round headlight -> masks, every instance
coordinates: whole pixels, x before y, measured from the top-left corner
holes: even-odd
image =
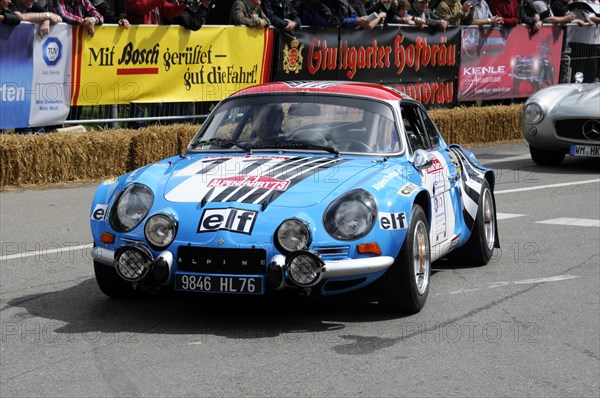
[[[375,200],[371,194],[363,190],[354,190],[340,197],[330,204],[325,213],[324,220],[325,229],[332,237],[342,240],[355,240],[361,238],[370,232],[374,225],[377,218],[377,205]]]
[[[139,225],[148,213],[153,203],[153,194],[150,188],[142,184],[135,183],[127,187],[116,200],[111,211],[109,219],[111,227],[116,231],[121,232],[129,232]]]
[[[527,104],[526,104],[524,108],[523,113],[524,120],[528,123],[532,124],[536,124],[540,122],[544,117],[544,113],[542,107],[536,102],[532,102]]]
[[[300,220],[296,219],[290,219],[283,222],[277,229],[275,233],[275,241],[284,252],[291,252],[307,248],[310,242],[310,232],[306,224]]]
[[[157,214],[149,218],[145,225],[144,232],[147,240],[152,247],[156,249],[161,249],[166,247],[171,244],[175,237],[177,227],[175,221],[169,216],[165,214]]]

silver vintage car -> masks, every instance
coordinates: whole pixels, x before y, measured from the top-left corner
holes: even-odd
[[[533,161],[540,165],[557,165],[561,163],[566,155],[579,156],[600,157],[600,83],[580,83],[583,77],[579,72],[576,76],[576,83],[568,84],[561,84],[545,88],[532,95],[524,104],[521,117],[522,134],[529,144],[530,152]]]

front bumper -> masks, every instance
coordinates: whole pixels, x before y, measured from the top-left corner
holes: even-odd
[[[349,277],[372,274],[384,271],[393,264],[394,258],[390,256],[380,256],[376,257],[326,261],[320,260],[320,266],[312,271],[319,273],[318,278],[314,278],[314,283],[302,287],[309,287],[327,279]],[[281,289],[287,286],[299,285],[288,277],[290,268],[287,256],[278,254],[272,257],[268,264],[265,275],[270,282],[271,287],[275,289]],[[150,254],[146,265],[150,274],[155,276],[155,281],[158,285],[168,285],[172,280],[173,256],[170,251],[161,252],[155,259]],[[91,252],[94,260],[106,265],[115,266],[115,256],[117,252],[106,248],[94,247]],[[318,257],[315,253],[307,252],[307,255]],[[156,274],[162,276],[156,279]]]

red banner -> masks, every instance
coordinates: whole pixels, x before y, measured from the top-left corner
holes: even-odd
[[[458,101],[488,100],[512,98],[525,98],[542,88],[558,83],[563,36],[562,28],[558,26],[544,26],[536,33],[532,35],[526,26],[518,26],[511,29],[469,26],[462,28],[460,67],[458,83]]]

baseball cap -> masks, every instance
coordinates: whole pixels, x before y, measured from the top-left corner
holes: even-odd
[[[575,1],[568,4],[567,7],[570,10],[579,9],[596,14],[596,16],[600,16],[600,4],[590,3],[589,3],[585,1]]]

